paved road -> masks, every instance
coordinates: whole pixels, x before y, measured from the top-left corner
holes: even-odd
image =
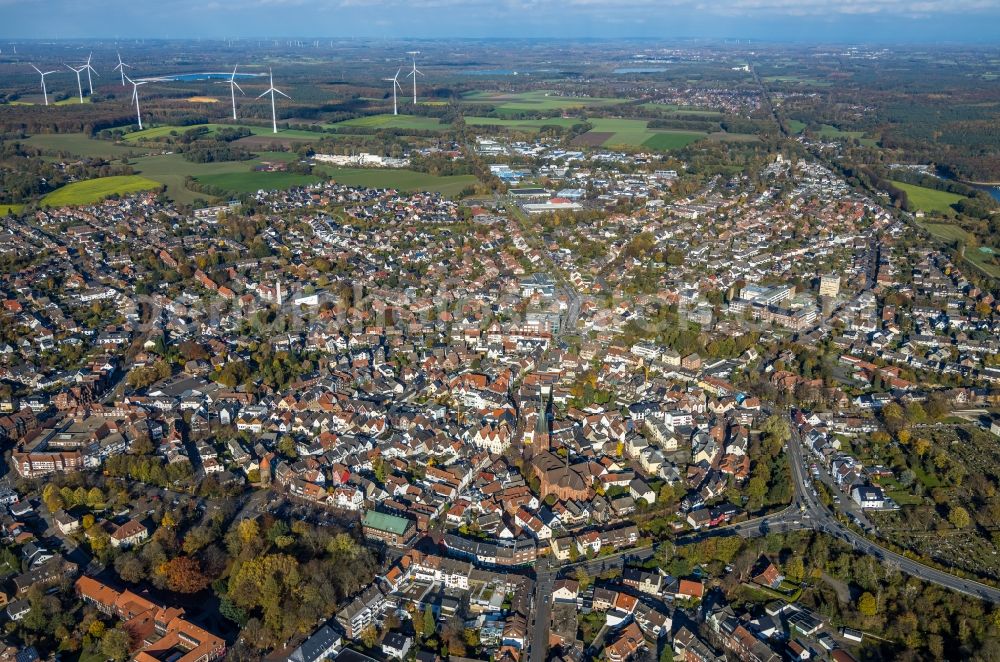
[[[549,565],[549,561],[547,557],[536,565],[536,573],[535,588],[531,610],[532,621],[529,625],[529,637],[530,645],[529,662],[545,662],[547,655],[553,588],[557,573],[557,569]]]
[[[793,424],[793,437],[787,446],[795,494],[791,507],[777,513],[746,522],[690,534],[677,540],[674,544],[689,544],[709,537],[739,535],[745,537],[756,537],[773,533],[810,529],[831,535],[850,545],[854,548],[919,579],[993,603],[1000,603],[1000,590],[974,580],[961,578],[900,555],[873,542],[844,525],[813,495],[807,474],[803,467],[803,448]]]
[[[857,550],[875,557],[885,563],[894,565],[902,572],[932,583],[972,596],[995,603],[1000,603],[1000,590],[973,580],[961,578],[900,555],[871,541],[845,526],[831,514],[829,510],[817,501],[807,486],[807,478],[803,469],[802,447],[793,425],[793,438],[789,443],[789,453],[796,492],[796,499],[805,504],[807,514],[811,515],[811,528],[830,534],[849,544]]]

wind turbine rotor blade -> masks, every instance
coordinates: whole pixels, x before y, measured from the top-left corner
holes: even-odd
[[[291,97],[283,92],[279,90],[275,89],[274,91],[282,96],[283,96],[288,99],[291,99]]]
[[[245,95],[245,93],[239,85],[233,81],[232,80],[232,85],[244,95]]]
[[[263,97],[267,95],[273,91],[270,89],[269,89],[257,97],[258,99]]]
[[[40,74],[42,74],[42,71],[39,69],[33,64],[29,65],[34,69]]]

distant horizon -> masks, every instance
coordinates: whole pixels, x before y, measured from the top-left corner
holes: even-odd
[[[953,40],[929,41],[876,41],[793,39],[743,37],[651,36],[640,35],[600,36],[467,36],[459,37],[409,36],[402,35],[389,37],[329,35],[309,35],[301,34],[225,36],[193,36],[189,37],[140,35],[127,37],[99,35],[64,37],[22,37],[0,34],[0,50],[5,44],[11,45],[41,43],[73,43],[88,42],[129,44],[135,42],[176,43],[193,42],[244,43],[258,41],[291,40],[303,41],[302,49],[313,48],[311,41],[404,42],[421,42],[438,43],[449,41],[457,43],[470,42],[632,42],[660,43],[679,42],[699,42],[712,46],[777,45],[792,45],[816,48],[827,47],[879,47],[976,46],[1000,48],[1000,41],[957,41]]]
[[[85,4],[70,0],[0,0],[0,9],[5,17],[3,40],[68,40],[329,39],[398,40],[529,39],[571,40],[592,39],[651,39],[746,40],[772,43],[940,45],[951,44],[1000,45],[1000,3],[995,0],[845,0],[833,4],[818,0],[718,0],[710,5],[697,0],[411,0],[251,0],[242,3],[229,0],[94,0]],[[324,36],[303,36],[303,25]]]

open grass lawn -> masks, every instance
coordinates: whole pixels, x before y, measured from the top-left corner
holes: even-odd
[[[890,490],[886,494],[901,506],[914,505],[919,505],[923,503],[923,498],[922,498],[904,490]]]
[[[521,120],[517,119],[472,116],[464,118],[465,123],[470,126],[492,126],[523,131],[536,131],[545,126],[556,126],[567,128],[582,123],[582,120],[571,118],[554,118]]]
[[[376,188],[392,188],[404,191],[433,191],[449,196],[455,196],[467,187],[475,184],[477,180],[474,175],[437,176],[406,169],[379,169],[319,167],[315,169],[330,175],[337,182],[343,185]]]
[[[18,213],[23,209],[23,205],[19,204],[0,204],[0,216],[5,216],[10,213]]]
[[[42,198],[41,204],[54,207],[73,205],[85,205],[100,201],[114,194],[126,194],[159,188],[161,184],[157,181],[136,175],[100,178],[72,183],[55,190]]]
[[[147,154],[149,150],[141,147],[133,146],[125,146],[108,141],[93,139],[82,133],[68,133],[64,134],[34,134],[24,141],[28,145],[35,147],[44,151],[66,153],[79,157],[100,157],[112,159],[126,156]]]
[[[948,242],[958,241],[966,245],[964,256],[965,260],[979,269],[992,278],[1000,279],[1000,268],[993,262],[993,253],[989,250],[984,250],[976,245],[975,238],[960,226],[952,223],[920,223],[920,226],[936,237]]]
[[[934,212],[944,214],[953,213],[952,205],[964,199],[961,195],[951,193],[904,183],[892,180],[891,183],[895,186],[906,192],[912,206],[924,212]]]
[[[319,176],[282,172],[262,172],[245,170],[241,172],[237,172],[205,175],[196,177],[197,181],[206,185],[217,187],[230,191],[235,194],[248,193],[254,193],[259,190],[278,190],[307,185],[322,181]]]
[[[965,230],[956,224],[950,223],[920,223],[921,226],[933,235],[946,241],[956,241],[968,243],[973,241],[972,236]]]
[[[790,119],[786,122],[788,126],[789,131],[794,134],[800,134],[806,127],[806,123],[799,120]]]
[[[360,127],[374,129],[428,130],[435,131],[446,130],[451,125],[440,122],[439,118],[408,115],[380,114],[347,120],[331,125],[325,125],[339,128],[344,127]]]

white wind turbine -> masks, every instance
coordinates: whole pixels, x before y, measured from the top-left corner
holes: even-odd
[[[277,133],[276,116],[275,99],[274,94],[276,93],[290,99],[288,95],[275,88],[273,84],[273,73],[269,67],[270,88],[257,97],[258,99],[270,94],[272,110],[273,133]]]
[[[84,67],[79,68],[75,68],[67,64],[65,66],[76,74],[78,85],[78,89],[80,104],[84,103],[83,95],[82,90],[81,73],[84,69]]]
[[[401,67],[397,72],[394,77],[382,79],[383,81],[392,82],[393,102],[393,106],[394,110],[393,115],[398,115],[397,93],[397,87],[401,93],[403,89],[399,83],[398,78],[401,72]]]
[[[233,120],[237,119],[235,100],[235,91],[238,89],[244,96],[245,93],[236,82],[235,78],[238,65],[236,65],[229,81],[231,89]]]
[[[93,96],[93,89],[91,73],[100,76],[91,64],[92,53],[89,53],[85,64],[81,67],[87,71],[89,92],[90,95]]]
[[[36,65],[31,64],[32,68],[36,70],[40,74],[41,78],[41,87],[42,87],[45,104],[47,107],[49,104],[47,94],[47,89],[45,81],[45,76],[58,72],[55,70],[51,71],[43,72],[35,66]]]
[[[126,77],[124,72],[126,68],[131,68],[131,65],[128,65],[123,62],[120,56],[120,53],[117,53],[118,61],[118,65],[115,66],[113,70],[117,70],[121,72],[121,83],[124,88]]]
[[[415,63],[415,56],[421,52],[418,51],[411,51],[406,53],[412,56],[412,70],[406,77],[413,77],[413,103],[417,104],[417,96],[416,87],[417,75],[424,76],[423,72],[418,70]]]
[[[132,101],[134,102],[137,112],[137,120],[140,132],[143,128],[142,124],[140,107],[138,93],[138,87],[149,82],[150,81],[134,81],[126,76],[126,80],[133,85],[133,90]]]

